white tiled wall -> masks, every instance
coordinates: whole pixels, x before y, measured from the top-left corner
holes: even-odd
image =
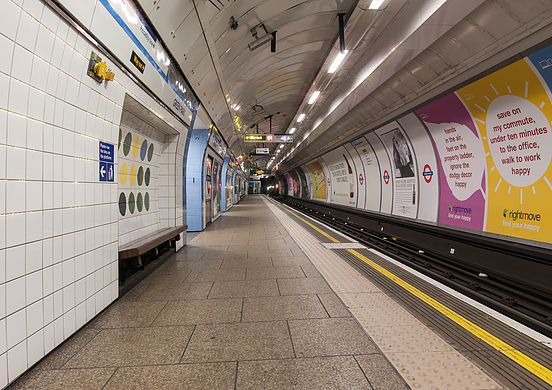
[[[183,224],[182,205],[182,155],[178,153],[178,138],[173,136],[171,137],[167,136],[164,145],[161,157],[161,168],[159,174],[159,200],[160,222],[160,227],[171,227]]]
[[[181,159],[174,172],[181,172],[183,147],[186,129],[126,76],[111,64],[116,73],[115,81],[100,85],[85,74],[92,47],[88,41],[40,0],[0,0],[2,5],[0,16],[0,177],[0,388],[12,381],[112,302],[118,296],[118,198],[117,183],[99,183],[98,144],[100,140],[117,144],[123,100],[126,92],[153,110],[184,135],[174,149]],[[175,200],[173,209],[178,208],[179,201]],[[178,211],[181,218],[183,211],[181,206]],[[174,218],[168,211],[167,218]]]

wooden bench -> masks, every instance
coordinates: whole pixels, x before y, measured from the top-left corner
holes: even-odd
[[[138,239],[123,245],[119,249],[118,256],[120,260],[135,258],[138,258],[138,265],[142,268],[142,255],[168,241],[171,246],[179,234],[187,230],[188,226],[186,225],[181,225],[175,227],[167,228],[160,230],[149,235]]]

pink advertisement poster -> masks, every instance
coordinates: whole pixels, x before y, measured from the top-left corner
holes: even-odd
[[[485,215],[486,181],[485,173],[486,165],[486,159],[482,141],[470,115],[455,93],[451,93],[417,110],[416,113],[426,127],[431,137],[438,156],[440,175],[440,200],[438,218],[438,222],[442,224],[479,230],[484,228]]]

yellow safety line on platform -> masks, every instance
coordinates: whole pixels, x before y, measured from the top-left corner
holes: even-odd
[[[480,327],[439,302],[421,291],[378,264],[353,249],[346,249],[346,250],[383,275],[445,316],[465,329],[472,334],[538,377],[552,386],[552,371]],[[295,213],[282,207],[278,203],[272,202],[277,206],[291,214],[315,230],[334,242],[338,243],[339,241]]]

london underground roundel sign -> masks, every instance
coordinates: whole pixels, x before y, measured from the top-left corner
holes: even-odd
[[[433,173],[430,166],[427,163],[424,167],[423,172],[423,176],[426,183],[430,183],[432,179]]]
[[[384,174],[383,177],[385,184],[388,184],[390,179],[390,176],[388,171],[386,170],[384,170]]]
[[[363,185],[364,179],[364,178],[361,172],[359,175],[359,181],[360,185]]]

